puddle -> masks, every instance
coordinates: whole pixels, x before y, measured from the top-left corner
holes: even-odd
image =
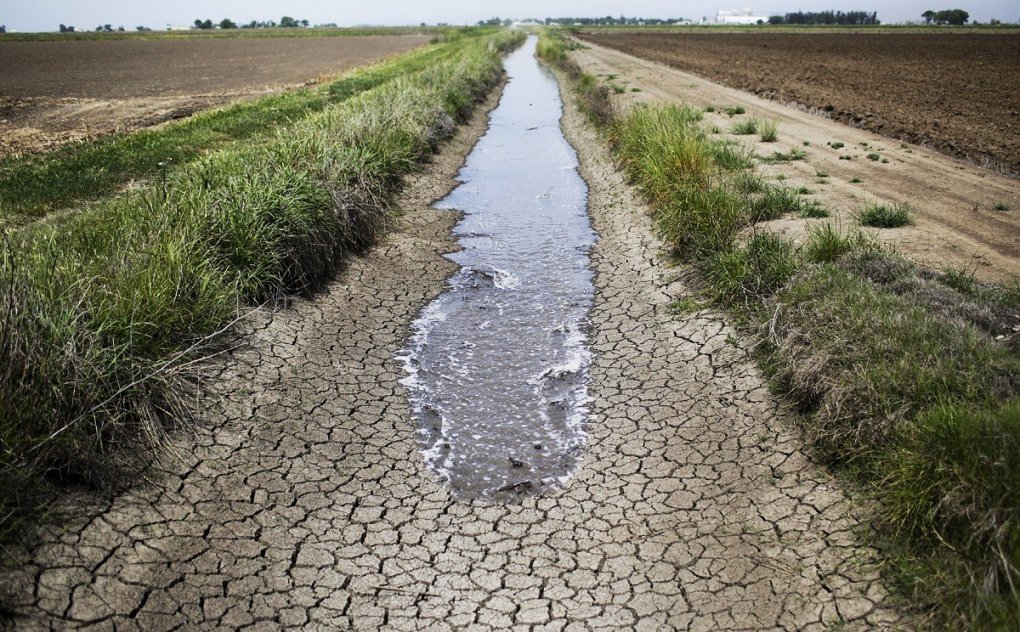
[[[523,494],[539,494],[564,484],[575,466],[584,442],[587,397],[586,384],[590,355],[583,326],[594,295],[588,253],[595,240],[586,211],[587,188],[577,171],[577,157],[559,128],[562,104],[554,77],[533,58],[537,38],[533,37],[504,61],[509,78],[498,107],[490,114],[490,127],[470,153],[457,179],[462,183],[435,208],[460,210],[465,215],[454,229],[463,250],[449,256],[462,267],[443,294],[430,304],[414,324],[414,335],[402,356],[420,443],[427,465],[461,498],[511,499]]]

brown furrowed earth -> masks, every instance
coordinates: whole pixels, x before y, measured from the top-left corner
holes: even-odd
[[[1014,174],[1020,174],[1020,77],[1020,34],[934,33],[644,33],[619,31],[577,33],[579,38],[677,68],[764,97],[798,104],[827,113],[834,119],[884,135],[933,148],[956,157]]]
[[[203,109],[317,81],[349,69],[425,44],[429,38],[421,35],[374,35],[353,37],[256,38],[184,40],[25,41],[0,42],[0,155],[45,149],[67,141],[91,138],[114,132],[128,131],[184,117]]]

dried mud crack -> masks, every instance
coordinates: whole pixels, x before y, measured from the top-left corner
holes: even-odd
[[[450,234],[455,215],[428,208],[454,185],[452,178],[486,122],[478,116],[406,190],[403,216],[382,244],[356,261],[321,296],[251,322],[250,344],[226,358],[200,432],[180,440],[177,459],[161,464],[146,483],[108,502],[94,503],[85,516],[45,531],[29,562],[3,579],[15,596],[15,628],[87,626],[124,629],[285,628],[424,629],[822,629],[846,622],[850,628],[885,627],[900,621],[882,586],[873,554],[854,537],[859,522],[850,501],[806,455],[736,333],[714,312],[678,321],[668,307],[686,288],[663,261],[649,221],[567,96],[564,129],[580,157],[598,242],[591,255],[597,275],[590,335],[594,353],[589,448],[574,479],[556,495],[523,498],[519,504],[458,503],[429,472],[419,452],[395,354],[406,341],[416,312],[439,293],[455,266],[440,255],[455,246]]]

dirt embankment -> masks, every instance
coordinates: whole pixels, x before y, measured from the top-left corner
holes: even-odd
[[[932,147],[953,156],[1020,175],[1020,72],[1020,34],[836,33],[578,33],[579,38],[680,69],[765,97],[805,105],[828,113],[834,119],[898,139]]]
[[[0,156],[46,149],[66,142],[137,129],[187,116],[200,110],[312,82],[426,43],[425,35],[218,39],[186,40],[30,41],[0,42]]]

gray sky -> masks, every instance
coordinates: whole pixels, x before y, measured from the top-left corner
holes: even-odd
[[[695,19],[714,14],[719,9],[749,8],[762,15],[800,10],[857,10],[878,11],[881,21],[917,20],[925,9],[963,8],[971,14],[971,18],[986,22],[993,17],[1012,22],[1020,20],[1020,0],[792,0],[713,0],[691,1],[645,0],[435,0],[221,0],[172,0],[168,2],[149,2],[134,0],[0,0],[0,24],[6,24],[9,30],[28,31],[56,30],[60,22],[87,30],[106,23],[131,29],[140,24],[159,29],[167,24],[187,25],[197,18],[218,20],[228,17],[239,23],[253,20],[278,20],[282,14],[316,23],[334,22],[342,26],[362,24],[408,24],[444,22],[460,24],[494,16],[519,18],[538,17],[626,15],[644,17],[682,17]]]

